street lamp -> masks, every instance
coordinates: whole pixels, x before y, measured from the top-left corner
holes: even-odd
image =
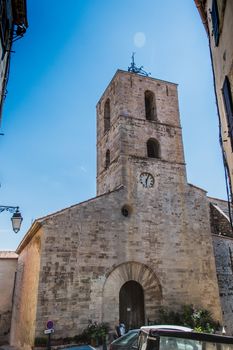
[[[8,211],[13,214],[11,218],[13,230],[15,233],[19,232],[23,219],[19,210],[19,207],[7,206],[1,206],[0,204],[0,213],[4,211]]]

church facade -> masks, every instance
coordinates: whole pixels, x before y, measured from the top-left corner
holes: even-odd
[[[159,309],[163,307],[178,311],[183,304],[190,304],[210,310],[215,319],[232,331],[232,267],[231,252],[233,246],[229,221],[225,212],[226,202],[208,198],[205,191],[187,183],[176,84],[124,71],[118,70],[111,81],[97,105],[97,197],[70,207],[35,221],[17,249],[18,260],[14,291],[10,340],[12,345],[33,345],[35,337],[42,337],[47,320],[53,320],[55,331],[53,337],[62,338],[79,334],[87,325],[89,320],[109,323],[112,328],[121,320],[130,328],[138,327],[158,318]]]

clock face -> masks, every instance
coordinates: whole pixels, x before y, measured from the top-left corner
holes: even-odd
[[[154,183],[154,177],[149,173],[144,172],[146,173],[141,173],[140,176],[140,183],[144,186],[142,187],[149,188],[153,187]]]

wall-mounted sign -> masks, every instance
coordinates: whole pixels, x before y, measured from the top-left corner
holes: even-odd
[[[46,327],[47,325],[47,329],[51,329],[54,328],[54,324],[52,320],[50,320],[48,321]]]

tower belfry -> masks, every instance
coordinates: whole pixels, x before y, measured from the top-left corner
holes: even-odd
[[[184,156],[180,123],[177,92],[176,84],[129,72],[118,70],[97,105],[97,194],[102,194],[123,185],[130,191],[135,192],[135,187],[142,181],[141,174],[145,173],[150,175],[157,184],[162,183],[169,172],[176,183],[182,183],[186,181]]]

